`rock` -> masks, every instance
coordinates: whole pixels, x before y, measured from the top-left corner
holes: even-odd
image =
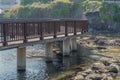
[[[116,40],[113,42],[120,43],[120,40]]]
[[[118,64],[120,63],[120,59],[115,57],[114,59],[114,57],[110,58],[109,58],[103,57],[105,58],[101,58],[100,61],[100,62],[93,63],[89,68],[82,72],[77,73],[77,77],[76,75],[75,80],[114,80],[114,76],[115,78],[120,72],[120,66]]]
[[[93,73],[95,74],[90,74],[84,79],[87,80],[102,80],[104,78],[99,74],[97,74]]]
[[[92,71],[93,70],[96,70],[105,69],[105,65],[103,63],[99,62],[95,63],[91,66]]]
[[[114,73],[118,73],[120,69],[118,65],[113,63],[113,64],[110,65],[108,69],[110,71],[108,72]]]
[[[84,73],[89,74],[93,73],[94,72],[90,69],[88,69],[84,71]]]
[[[103,46],[107,45],[107,44],[106,40],[102,39],[97,39],[93,42],[96,44],[100,46]]]
[[[113,77],[109,76],[104,79],[105,80],[114,80]]]
[[[95,48],[99,49],[97,50],[106,49],[106,48],[107,47],[99,46]]]
[[[116,78],[115,77],[118,75],[115,73],[110,73],[112,77]]]
[[[105,73],[101,74],[104,80],[105,79],[107,78],[105,77],[109,76]]]
[[[83,75],[85,78],[87,75],[87,74],[83,72],[78,72],[77,75]]]
[[[120,66],[120,62],[115,64],[119,65],[117,66]]]
[[[78,75],[76,76],[75,76],[74,80],[85,80],[83,75]]]
[[[118,57],[114,57],[113,59],[114,63],[120,63],[120,58]]]
[[[113,76],[112,78],[111,74],[107,73],[104,73],[102,74],[103,78],[102,80],[113,80]]]
[[[105,66],[109,66],[113,63],[120,63],[119,59],[115,58],[104,58],[106,57],[100,59],[100,60]]]
[[[100,59],[100,60],[105,66],[109,66],[112,62],[110,58],[104,58],[106,57]]]

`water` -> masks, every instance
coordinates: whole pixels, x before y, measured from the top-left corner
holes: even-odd
[[[45,59],[39,58],[26,58],[26,72],[17,72],[16,59],[17,61],[16,56],[16,49],[12,49],[10,50],[0,51],[0,80],[47,80],[49,76],[55,75],[55,74],[60,72],[62,71],[61,67],[68,68],[71,66],[75,65],[80,64],[80,60],[78,60],[78,58],[76,57],[78,57],[76,53],[73,54],[72,57],[69,58],[57,59],[53,61],[55,62],[51,63],[47,63],[43,60]],[[35,46],[26,48],[29,50],[37,50],[41,49],[41,45],[37,45]]]

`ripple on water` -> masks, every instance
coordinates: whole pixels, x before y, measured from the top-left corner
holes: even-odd
[[[37,59],[31,58],[33,59],[26,59],[27,67],[26,65],[27,69],[26,72],[17,72],[17,70],[16,63],[17,65],[16,58],[16,49],[12,49],[10,50],[0,51],[0,80],[45,80],[45,79],[47,76],[46,69],[47,71],[46,67],[47,68],[45,61],[41,59]],[[40,49],[42,47],[38,45],[36,46],[33,47],[28,47],[28,49],[34,49],[34,48],[35,47],[35,50],[36,49]],[[40,47],[38,48],[36,48],[36,47]]]
[[[17,63],[16,54],[16,49],[10,49],[12,50],[0,51],[0,80],[47,80],[48,77],[57,73],[61,71],[61,70],[58,69],[62,66],[61,65],[67,68],[69,68],[69,67],[80,63],[81,62],[78,62],[82,60],[76,61],[79,59],[75,58],[79,56],[77,55],[74,54],[74,56],[72,54],[72,58],[68,59],[66,58],[60,60],[60,64],[59,62],[48,63],[50,64],[47,63],[46,65],[46,63],[43,59],[39,58],[26,58],[26,66],[27,64],[26,72],[17,72],[17,65],[16,67]],[[38,46],[28,47],[27,50],[37,50],[42,49],[41,46],[42,45],[36,45]],[[74,60],[73,58],[74,57]]]

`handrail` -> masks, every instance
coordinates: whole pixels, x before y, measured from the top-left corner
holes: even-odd
[[[88,22],[87,20],[73,19],[49,19],[45,20],[44,18],[44,20],[36,19],[6,19],[2,20],[4,19],[0,20],[0,43],[4,44],[3,45],[3,46],[7,46],[8,44],[8,42],[20,41],[21,39],[23,42],[24,43],[28,43],[28,40],[31,39],[39,38],[39,40],[44,40],[44,36],[45,37],[53,36],[53,39],[58,37],[60,35],[64,35],[64,37],[72,36],[71,35],[68,34],[72,34],[73,37],[75,35],[80,35],[76,33],[83,33],[87,31]]]
[[[64,19],[66,18],[61,19],[63,18],[59,19],[35,19],[29,18],[31,19],[0,19],[0,23],[4,23],[13,22],[22,22],[20,23],[25,22],[43,22],[56,21],[87,21],[87,19],[76,19],[68,18]]]

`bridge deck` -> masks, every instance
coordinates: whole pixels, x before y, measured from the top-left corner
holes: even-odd
[[[5,49],[16,47],[28,45],[32,45],[36,43],[41,43],[45,42],[58,40],[67,38],[68,37],[74,37],[79,35],[87,31],[87,27],[88,23],[87,20],[70,19],[55,20],[51,19],[47,20],[24,20],[26,19],[19,20],[21,19],[17,20],[13,20],[9,19],[11,20],[1,20],[0,23],[0,50]]]

